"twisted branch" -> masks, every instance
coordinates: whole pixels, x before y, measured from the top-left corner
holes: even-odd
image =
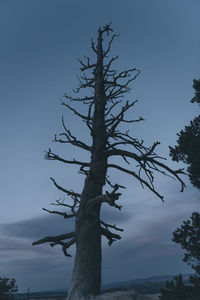
[[[50,147],[49,150],[45,152],[45,159],[50,160],[55,160],[60,161],[64,163],[70,164],[74,164],[82,166],[88,166],[89,168],[90,164],[89,163],[78,161],[74,159],[72,160],[66,160],[59,156],[51,152],[51,151]]]
[[[64,213],[66,212],[62,212],[51,210],[49,210],[45,208],[42,208],[43,210],[50,213],[51,214],[57,214],[63,216],[65,218],[71,218],[76,216],[77,214],[76,213],[70,214]]]
[[[122,239],[121,238],[121,236],[117,234],[113,233],[106,229],[101,227],[101,234],[105,236],[108,240],[108,245],[111,246],[111,245],[114,241]]]
[[[76,198],[80,198],[81,196],[81,194],[74,192],[71,190],[71,191],[64,188],[57,184],[54,178],[50,177],[50,180],[53,182],[57,189],[58,189],[62,191],[68,195],[72,196]],[[78,200],[77,200],[78,202],[80,201]]]
[[[50,243],[50,246],[53,247],[56,245],[60,245],[62,246],[62,250],[65,256],[71,257],[71,256],[67,251],[68,248],[76,242],[76,238],[71,239],[69,242],[64,242],[60,241],[52,243]]]
[[[75,237],[75,232],[71,232],[69,233],[65,233],[60,235],[54,236],[47,236],[39,240],[32,243],[32,245],[37,245],[49,242],[59,242],[59,241]]]

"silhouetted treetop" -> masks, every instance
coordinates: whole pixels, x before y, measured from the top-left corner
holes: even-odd
[[[200,115],[190,122],[190,125],[186,126],[184,130],[182,130],[177,134],[178,136],[177,144],[174,148],[170,146],[170,155],[174,161],[182,161],[190,166],[187,169],[189,176],[191,182],[195,187],[200,189]],[[194,80],[193,86],[195,89],[195,97],[191,101],[192,103],[196,102],[200,104],[200,80]]]

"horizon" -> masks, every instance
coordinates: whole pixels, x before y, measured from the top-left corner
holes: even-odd
[[[175,277],[173,276],[180,275],[178,274],[173,275],[167,274],[166,275],[154,276],[147,277],[143,278],[139,278],[131,279],[123,281],[123,280],[115,282],[109,282],[105,284],[102,285],[102,291],[106,291],[108,289],[117,289],[116,284],[121,284],[119,287],[119,288],[127,286],[125,285],[127,284],[135,284],[138,282],[136,281],[141,281],[145,283],[145,280],[149,281],[157,278],[159,279],[163,278],[163,280],[158,282],[165,282],[166,280],[170,280]],[[68,292],[69,287],[66,288],[62,287],[64,288],[45,290],[35,291],[31,292],[31,287],[30,290],[30,294],[33,293],[45,293]],[[185,274],[181,274],[183,277],[183,278],[188,276],[188,277],[195,274],[196,273],[189,273]],[[27,291],[20,291],[22,292],[17,292],[13,294],[27,294]],[[170,278],[168,279],[164,279],[165,278]],[[114,286],[114,287],[111,286],[115,285]]]

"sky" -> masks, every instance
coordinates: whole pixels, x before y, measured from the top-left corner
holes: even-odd
[[[96,39],[98,28],[112,21],[112,26],[120,36],[114,41],[110,56],[120,55],[115,67],[121,70],[131,67],[140,69],[141,73],[131,86],[133,90],[128,95],[130,100],[139,99],[132,111],[128,113],[129,118],[136,118],[141,115],[146,120],[134,126],[130,125],[130,132],[150,146],[158,139],[161,143],[157,152],[167,158],[167,164],[174,169],[187,166],[173,162],[169,156],[169,145],[175,146],[178,132],[198,114],[198,107],[189,102],[194,94],[192,80],[200,78],[200,40],[199,35],[200,21],[199,17],[200,1],[172,0],[167,1],[153,0],[112,0],[106,1],[82,0],[0,0],[0,35],[1,39],[0,56],[1,63],[0,74],[0,124],[1,146],[0,151],[1,181],[0,198],[1,207],[0,214],[0,276],[14,277],[21,291],[26,291],[30,285],[30,291],[39,291],[68,288],[72,273],[75,248],[69,250],[73,258],[64,257],[60,248],[52,248],[47,245],[31,246],[32,242],[45,236],[64,233],[73,229],[73,221],[45,213],[42,208],[51,208],[50,204],[56,200],[65,196],[55,188],[49,178],[54,177],[61,186],[81,192],[84,181],[83,176],[78,174],[78,169],[58,162],[44,160],[44,152],[50,148],[67,159],[87,157],[78,150],[66,146],[53,143],[54,133],[62,133],[61,118],[63,114],[67,125],[71,129],[73,134],[90,141],[87,131],[75,116],[59,104],[65,91],[69,93],[76,87],[80,67],[77,59],[91,55],[90,38]],[[199,211],[200,194],[189,182],[187,176],[183,177],[187,187],[181,194],[179,182],[160,176],[156,176],[156,189],[166,197],[164,204],[149,191],[141,187],[139,183],[128,176],[114,172],[113,177],[117,182],[127,187],[119,201],[123,208],[121,212],[104,204],[101,215],[103,220],[123,228],[122,239],[109,247],[103,238],[102,284],[106,283],[169,274],[190,273],[191,269],[182,261],[183,253],[179,246],[171,241],[172,233],[194,211]],[[75,106],[82,111],[84,107]]]

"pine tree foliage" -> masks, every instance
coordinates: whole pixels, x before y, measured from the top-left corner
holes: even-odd
[[[190,217],[191,218],[183,222],[183,225],[174,232],[172,241],[181,245],[182,249],[186,250],[186,252],[184,255],[183,261],[188,263],[195,271],[196,273],[200,275],[200,215],[198,212],[194,212]]]
[[[10,279],[5,277],[0,277],[0,299],[3,300],[13,300],[14,298],[13,293],[17,292],[18,288],[16,284],[16,280],[14,278]]]
[[[177,144],[174,148],[170,147],[170,154],[173,160],[179,162],[177,161],[182,161],[190,166],[187,169],[191,183],[197,188],[200,189],[200,115],[190,122],[190,125],[186,126],[184,130],[181,130],[178,136]],[[196,102],[196,103],[200,104],[200,80],[194,80],[193,86],[195,90],[195,96],[191,101],[192,103]]]
[[[189,264],[195,272],[195,275],[190,276],[189,279],[188,284],[184,283],[181,275],[174,277],[174,281],[167,282],[165,288],[161,289],[161,295],[160,300],[168,300],[172,299],[177,300],[199,300],[200,292],[200,215],[198,212],[194,212],[189,219],[183,222],[182,226],[173,233],[173,237],[172,241],[176,243],[181,245],[182,249],[187,251],[184,255],[183,261]]]
[[[174,277],[174,280],[171,281],[167,281],[166,284],[165,288],[161,289],[161,293],[160,300],[199,300],[199,293],[197,293],[197,290],[192,287],[191,285],[187,285],[184,283],[182,275],[181,274],[179,275]]]
[[[196,102],[196,103],[200,104],[200,79],[196,80],[195,78],[193,81],[193,87],[195,90],[195,95],[192,99],[191,101],[192,103]]]
[[[182,249],[186,250],[183,261],[189,264],[195,272],[196,274],[190,277],[187,285],[184,284],[181,275],[174,277],[174,281],[167,282],[165,288],[161,290],[161,295],[160,299],[165,300],[172,299],[177,300],[181,299],[194,300],[200,299],[200,216],[199,212],[193,212],[189,219],[183,222],[182,226],[174,232],[172,241],[181,245]],[[182,161],[189,165],[188,172],[190,180],[193,186],[200,189],[200,115],[191,121],[189,126],[185,126],[185,129],[178,134],[177,146],[175,148],[169,147],[171,156],[174,161]],[[194,78],[193,87],[195,90],[195,95],[190,102],[200,104],[200,79],[196,80]]]

